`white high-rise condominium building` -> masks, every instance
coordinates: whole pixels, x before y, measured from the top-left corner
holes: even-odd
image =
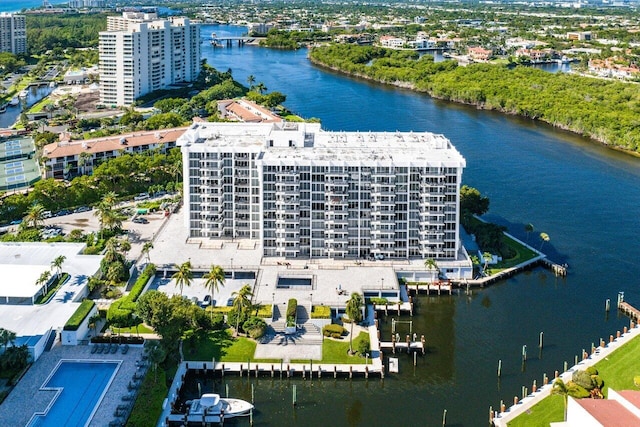
[[[0,52],[9,52],[15,54],[23,54],[27,52],[26,21],[25,16],[8,13],[0,13]]]
[[[100,32],[99,39],[100,73],[101,86],[100,91],[100,102],[105,105],[129,106],[139,97],[153,91],[196,80],[201,68],[200,25],[192,23],[186,18],[173,18],[169,20],[156,20],[156,14],[125,14],[121,17],[108,17],[108,31]]]
[[[437,260],[456,260],[460,250],[459,231],[459,199],[461,178],[465,160],[444,136],[430,133],[389,133],[323,132],[319,124],[301,123],[195,123],[177,141],[183,152],[184,178],[185,222],[191,238],[254,239],[260,241],[264,256],[354,258],[382,255],[391,258],[433,258]]]

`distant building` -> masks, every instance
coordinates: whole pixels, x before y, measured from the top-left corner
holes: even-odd
[[[515,57],[522,57],[527,58],[534,62],[539,62],[547,60],[552,59],[555,53],[552,49],[542,49],[544,50],[536,49],[530,49],[523,48],[515,50]]]
[[[196,79],[201,70],[201,57],[200,26],[186,18],[172,18],[168,20],[154,20],[158,15],[130,12],[125,12],[122,17],[108,17],[107,30],[99,33],[100,95],[100,103],[104,105],[127,106],[133,104],[136,99],[148,93],[161,89],[190,82]]]
[[[264,107],[246,99],[238,99],[236,100],[222,100],[217,102],[219,112],[221,117],[228,120],[250,123],[264,123],[283,122],[282,118],[268,110]]]
[[[464,259],[459,234],[459,192],[465,160],[445,136],[422,132],[367,133],[323,131],[318,123],[209,123],[194,123],[177,141],[183,153],[185,222],[190,238],[215,239],[251,239],[262,246],[263,256],[297,258],[357,258],[375,256],[395,259],[432,258],[442,262]]]
[[[107,3],[106,0],[69,0],[68,5],[71,8],[105,8]]]
[[[625,80],[626,79],[640,78],[640,67],[619,57],[611,57],[603,60],[601,59],[591,59],[588,63],[588,68],[590,72],[601,77],[613,78]]]
[[[380,42],[381,46],[392,48],[400,48],[404,46],[407,42],[404,38],[394,37],[396,36],[383,35],[385,36],[380,36]]]
[[[104,161],[118,156],[122,153],[138,153],[159,147],[163,152],[175,146],[178,137],[182,135],[187,128],[175,128],[160,130],[126,134],[86,140],[71,141],[66,134],[62,134],[60,141],[46,145],[43,149],[44,166],[43,170],[44,178],[68,179],[70,177],[92,173],[94,168]]]
[[[589,31],[585,32],[567,32],[566,36],[568,40],[589,41],[595,36]]]
[[[481,47],[472,47],[468,49],[468,55],[471,60],[484,62],[491,58],[493,51],[489,49],[485,49]]]
[[[9,13],[0,13],[0,52],[9,52],[15,54],[25,54],[27,50],[26,23],[26,16]]]
[[[275,24],[273,23],[251,23],[247,24],[248,33],[250,34],[265,35],[267,34],[269,30],[275,28]]]
[[[63,78],[65,84],[70,85],[84,84],[88,84],[92,78],[97,78],[99,75],[99,70],[96,66],[91,68],[85,68],[72,70],[68,70],[65,74]]]

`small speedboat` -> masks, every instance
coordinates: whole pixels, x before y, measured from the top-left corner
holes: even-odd
[[[213,393],[203,394],[200,399],[192,400],[189,406],[187,415],[190,420],[193,415],[199,419],[202,417],[212,416],[230,418],[249,415],[254,406],[250,403],[240,399],[230,398],[221,398],[220,395]]]
[[[18,98],[26,98],[28,95],[28,91],[26,90],[22,90],[23,91],[20,91],[18,96],[20,97]]]
[[[14,106],[19,105],[20,101],[18,97],[14,97],[9,101],[9,105]]]

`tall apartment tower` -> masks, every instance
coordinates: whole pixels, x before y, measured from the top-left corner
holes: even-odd
[[[169,20],[158,20],[156,14],[124,13],[122,17],[108,17],[107,30],[99,34],[99,53],[101,86],[100,91],[100,102],[105,105],[127,106],[132,104],[137,98],[150,92],[195,80],[200,72],[201,45],[199,25],[192,23],[186,18],[173,18]]]
[[[0,13],[0,52],[9,52],[15,54],[25,54],[27,51],[26,20],[25,16],[8,13]]]
[[[230,239],[255,239],[262,247],[264,256],[315,258],[359,258],[380,255],[394,259],[429,258],[440,260],[457,260],[461,250],[459,239],[459,202],[461,178],[465,160],[444,136],[428,133],[393,133],[323,132],[319,124],[299,123],[249,124],[245,123],[195,123],[177,141],[183,152],[185,221],[191,238]]]

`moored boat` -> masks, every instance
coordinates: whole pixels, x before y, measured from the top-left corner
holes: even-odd
[[[220,395],[214,393],[202,394],[200,399],[193,399],[188,406],[187,417],[196,416],[199,420],[203,417],[211,416],[229,418],[248,415],[255,406],[250,403],[241,399],[229,398],[221,398]]]
[[[20,91],[18,96],[20,97],[18,98],[26,98],[28,95],[28,91],[26,90],[22,90],[23,91]]]
[[[20,102],[20,101],[18,97],[14,97],[9,101],[9,105],[14,106],[18,105]]]

